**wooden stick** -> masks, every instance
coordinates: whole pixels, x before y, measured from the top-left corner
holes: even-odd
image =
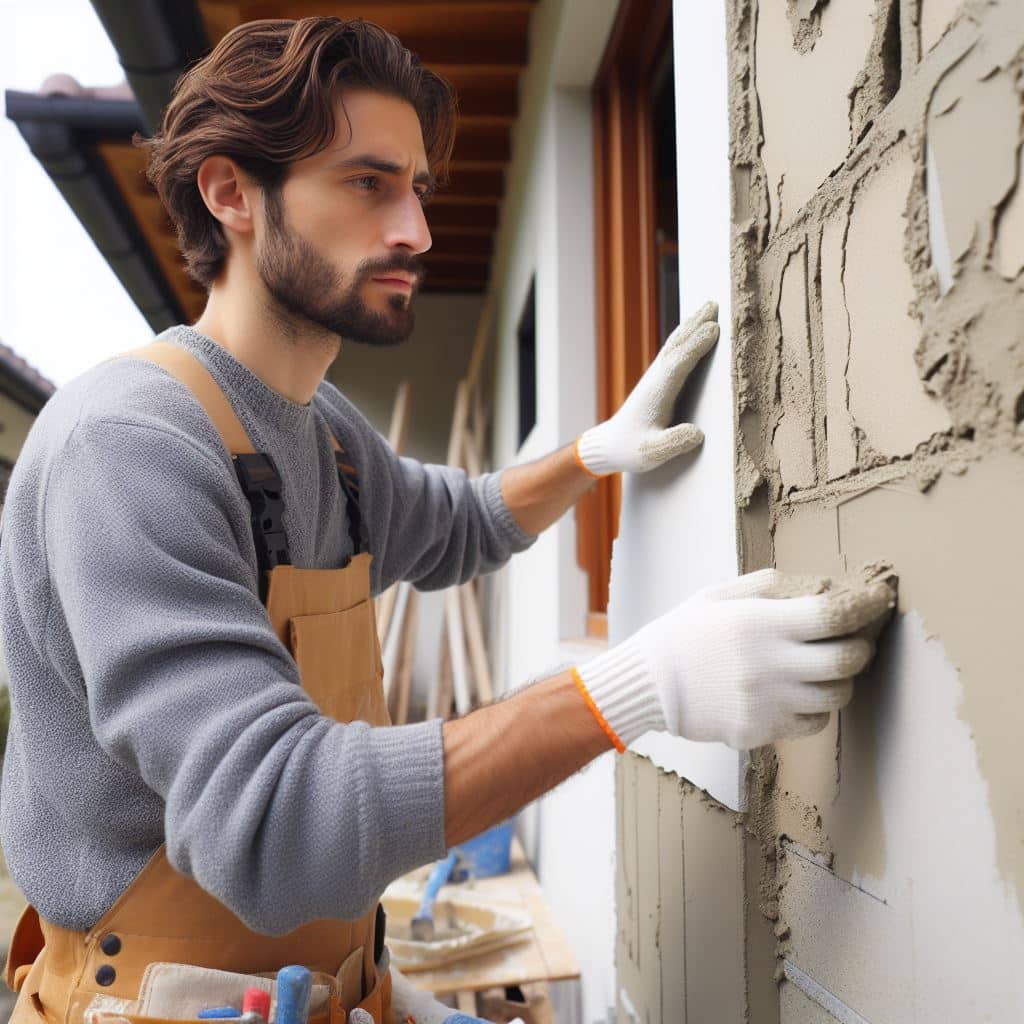
[[[477,447],[477,451],[482,464],[486,461],[484,457],[484,449],[487,427],[487,421],[481,388],[477,387],[472,393],[471,400],[472,407],[471,414],[471,430]]]
[[[408,380],[403,380],[397,389],[388,436],[388,443],[396,454],[401,455],[404,449],[407,435],[411,396],[411,388]]]
[[[386,644],[398,594],[398,584],[394,584],[377,599],[376,608],[377,628],[378,636],[382,645]]]
[[[468,713],[472,706],[469,674],[467,669],[462,610],[459,598],[459,588],[451,587],[445,593],[445,612],[448,644],[451,663],[456,711],[461,715]]]
[[[460,462],[469,406],[469,392],[466,380],[460,380],[456,389],[454,411],[446,462],[448,466],[458,466]]]
[[[477,443],[472,431],[467,430],[464,436],[463,455],[465,468],[470,477],[475,477],[480,475],[482,471],[482,466]]]
[[[410,588],[403,630],[403,635],[395,691],[393,724],[407,724],[409,716],[418,624],[418,594],[415,588]]]
[[[467,583],[459,588],[469,654],[472,665],[476,692],[480,703],[485,704],[492,702],[494,698],[492,680],[483,633],[480,609],[476,593],[471,583]]]
[[[488,345],[495,308],[495,302],[493,292],[486,299],[478,322],[476,334],[470,360],[465,379],[471,394],[477,387],[479,382],[479,377]]]
[[[450,714],[452,703],[452,679],[450,649],[448,644],[442,641],[438,672],[432,688],[432,708],[428,713],[428,717],[440,717],[447,719]]]
[[[468,1016],[476,1017],[477,1011],[476,994],[472,991],[460,991],[456,993],[456,1000],[457,1008],[459,1012]]]
[[[412,585],[403,581],[394,588],[397,592],[393,617],[383,647],[382,656],[384,676],[384,687],[385,697],[390,697],[397,671],[403,636],[404,619]]]

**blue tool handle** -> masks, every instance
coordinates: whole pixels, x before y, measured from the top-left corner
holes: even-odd
[[[312,973],[306,968],[295,964],[282,968],[277,975],[277,1000],[275,1024],[307,1024],[308,1013],[312,984]]]
[[[214,1019],[230,1019],[240,1017],[241,1013],[237,1008],[228,1006],[222,1007],[212,1007],[203,1009],[198,1012],[197,1016],[199,1020]]]
[[[451,875],[459,856],[455,851],[448,855],[446,859],[437,863],[428,878],[420,906],[413,920],[432,919],[434,905],[439,891]]]

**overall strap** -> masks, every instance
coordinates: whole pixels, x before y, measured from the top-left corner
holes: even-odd
[[[200,360],[186,350],[169,342],[157,341],[125,355],[158,365],[187,387],[210,418],[233,462],[240,484],[251,507],[251,522],[258,563],[261,599],[266,599],[267,573],[277,565],[291,564],[283,518],[282,482],[272,457],[265,453],[258,453],[223,390]],[[346,501],[349,532],[355,555],[368,550],[367,533],[361,514],[355,468],[348,463],[341,446],[328,426],[328,431],[334,452],[340,488]]]
[[[260,597],[265,603],[268,587],[268,574],[275,566],[292,564],[283,519],[282,481],[270,454],[258,453],[223,390],[200,360],[185,349],[167,342],[158,341],[125,354],[130,358],[140,359],[159,366],[186,386],[207,414],[231,457],[239,483],[250,506],[250,521],[256,554]]]

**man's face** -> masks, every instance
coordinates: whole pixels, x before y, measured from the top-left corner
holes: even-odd
[[[264,225],[256,247],[257,270],[282,314],[309,322],[345,339],[375,345],[393,345],[408,339],[414,324],[412,300],[424,273],[418,255],[430,248],[431,240],[421,203],[432,188],[419,120],[412,106],[403,100],[367,90],[353,90],[344,94],[344,110],[336,103],[336,136],[326,150],[293,164],[279,193],[266,193]]]

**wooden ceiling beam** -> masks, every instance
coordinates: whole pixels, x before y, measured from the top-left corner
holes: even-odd
[[[504,172],[500,169],[460,168],[452,172],[450,185],[439,194],[449,193],[453,195],[479,197],[499,201],[504,193]]]
[[[435,255],[456,255],[489,260],[493,252],[493,240],[490,234],[473,235],[466,233],[460,233],[454,229],[450,232],[437,234],[432,248],[426,255],[425,259]]]
[[[491,233],[496,229],[498,220],[498,205],[475,206],[462,204],[445,205],[441,204],[433,204],[428,208],[427,217],[428,228],[433,232],[448,229],[456,229],[460,232],[473,233]]]

